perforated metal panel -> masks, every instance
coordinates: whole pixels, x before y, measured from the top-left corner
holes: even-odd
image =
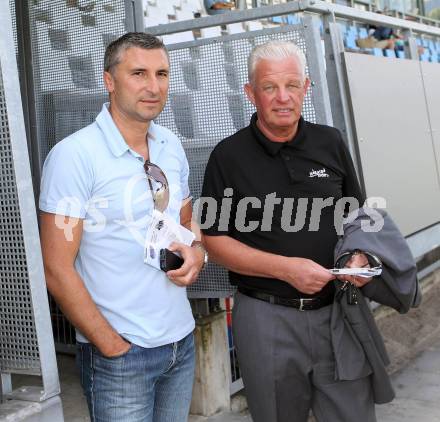
[[[283,27],[234,35],[226,37],[209,39],[179,44],[170,47],[171,74],[169,100],[164,110],[157,119],[158,123],[167,127],[179,136],[185,148],[190,166],[190,177],[189,181],[191,193],[194,198],[200,197],[205,169],[211,151],[218,142],[249,124],[254,108],[245,96],[243,86],[247,81],[247,58],[254,45],[263,44],[271,39],[292,40],[307,54],[305,30],[312,30],[299,25],[292,25]],[[189,288],[189,297],[220,297],[230,295],[233,290],[229,284],[226,271],[214,264],[209,264],[194,285]],[[314,91],[312,86],[304,101],[303,116],[307,120],[315,123],[316,117],[313,102]]]
[[[23,369],[28,373],[40,374],[40,364],[38,346],[34,320],[22,227],[20,211],[13,163],[13,159],[1,65],[0,62],[0,164],[1,168],[0,189],[0,368],[2,372],[7,371],[18,372]]]
[[[9,8],[10,8],[13,31],[13,32],[14,45],[15,49],[17,55],[17,35],[16,22],[15,5],[15,1],[13,0],[9,0]]]
[[[34,34],[33,49],[36,53],[38,65],[35,65],[39,154],[41,164],[52,146],[61,139],[93,121],[106,97],[102,81],[102,59],[106,43],[123,33],[124,6],[123,1],[89,2],[87,10],[74,1],[45,1],[30,4],[30,16]],[[253,46],[274,38],[295,41],[307,54],[307,39],[305,31],[312,31],[299,24],[223,37],[219,39],[205,39],[170,47],[171,73],[169,101],[157,121],[179,135],[186,150],[190,166],[190,188],[194,198],[199,198],[206,164],[212,149],[220,140],[247,125],[254,109],[245,97],[242,88],[247,79],[247,58]],[[232,293],[225,270],[210,264],[196,284],[189,289],[190,297],[222,297]],[[305,98],[303,116],[313,123],[316,119],[313,103],[314,87]],[[59,313],[53,304],[53,315]],[[92,14],[95,19],[89,19]]]
[[[39,402],[59,394],[59,382],[49,311],[39,239],[26,136],[15,52],[11,14],[8,2],[0,2],[0,26],[3,32],[0,38],[0,368],[2,383],[2,394],[8,394],[11,399],[35,401]],[[12,392],[11,373],[19,373],[41,375],[43,386],[20,388]]]
[[[47,154],[56,142],[93,121],[103,105],[96,102],[97,95],[103,100],[105,92],[102,79],[104,50],[109,43],[126,32],[125,23],[125,5],[123,0],[86,1],[56,0],[40,0],[38,1],[28,1],[29,14],[32,37],[32,49],[34,57],[34,78],[38,128],[39,160],[42,165]],[[60,104],[78,104],[78,97],[83,101],[79,109],[73,106],[70,110],[64,106],[62,112],[55,107]]]
[[[70,0],[42,0],[34,1],[28,0],[27,4],[31,34],[31,47],[33,58],[32,78],[35,98],[36,124],[36,141],[33,146],[33,159],[42,165],[50,149],[60,140],[94,121],[103,104],[108,99],[102,80],[104,51],[107,45],[112,41],[125,33],[126,6],[124,0],[82,1]],[[75,332],[52,298],[50,298],[51,315],[55,341],[59,350],[69,351],[69,345],[75,345]],[[40,180],[35,180],[37,190]]]

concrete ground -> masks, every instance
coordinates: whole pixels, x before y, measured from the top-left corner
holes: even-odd
[[[396,392],[396,399],[389,404],[376,406],[377,414],[377,420],[380,422],[440,422],[440,337],[437,343],[432,346],[411,362],[407,367],[393,375],[393,382]],[[215,416],[209,418],[193,417],[189,420],[192,422],[252,422],[251,416],[246,412],[241,414],[226,414]]]
[[[404,369],[400,371],[393,376],[394,385],[396,390],[396,399],[389,404],[377,407],[378,420],[389,422],[404,422],[408,421],[427,422],[436,422],[440,421],[440,340],[424,352],[414,360]]]
[[[379,310],[376,314],[376,320],[383,335],[392,361],[390,368],[396,392],[396,399],[390,404],[377,406],[377,418],[379,422],[440,422],[440,270],[437,273],[424,282],[424,299],[421,307],[411,310],[407,315],[400,315],[391,310]],[[62,394],[61,392],[65,422],[85,422],[89,421],[86,404],[79,383],[73,356],[58,355]],[[226,413],[210,417],[190,416],[190,422],[252,422],[251,416],[245,411],[240,413]],[[35,384],[39,382],[39,378],[18,376],[13,376],[13,382],[15,386]]]
[[[440,336],[437,342],[419,355],[407,366],[393,375],[393,382],[396,392],[396,399],[391,403],[384,405],[376,406],[378,422],[440,422]],[[77,379],[72,358],[63,355],[60,359],[62,371],[62,398],[65,422],[88,422],[87,409]],[[247,411],[240,413],[225,413],[207,418],[198,416],[191,416],[189,422],[253,422]]]

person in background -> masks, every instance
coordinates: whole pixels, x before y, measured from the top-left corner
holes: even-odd
[[[404,50],[404,40],[400,33],[392,28],[387,27],[383,26],[378,26],[370,25],[368,30],[369,36],[366,38],[361,38],[356,40],[356,44],[361,48],[374,48],[396,50]],[[377,10],[376,13],[383,14],[382,10]]]
[[[221,14],[229,11],[235,7],[235,3],[233,2],[218,0],[204,0],[204,4],[206,11],[209,15],[212,15]]]

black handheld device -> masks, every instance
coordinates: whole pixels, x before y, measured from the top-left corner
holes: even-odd
[[[160,250],[160,267],[162,271],[166,272],[180,268],[183,265],[184,261],[182,258],[168,249],[165,248]]]

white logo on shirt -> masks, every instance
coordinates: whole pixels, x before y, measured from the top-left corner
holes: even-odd
[[[330,175],[326,173],[326,169],[324,168],[320,170],[314,170],[312,169],[309,174],[310,179],[311,178],[316,177],[322,178],[323,177],[328,178],[329,176]]]

